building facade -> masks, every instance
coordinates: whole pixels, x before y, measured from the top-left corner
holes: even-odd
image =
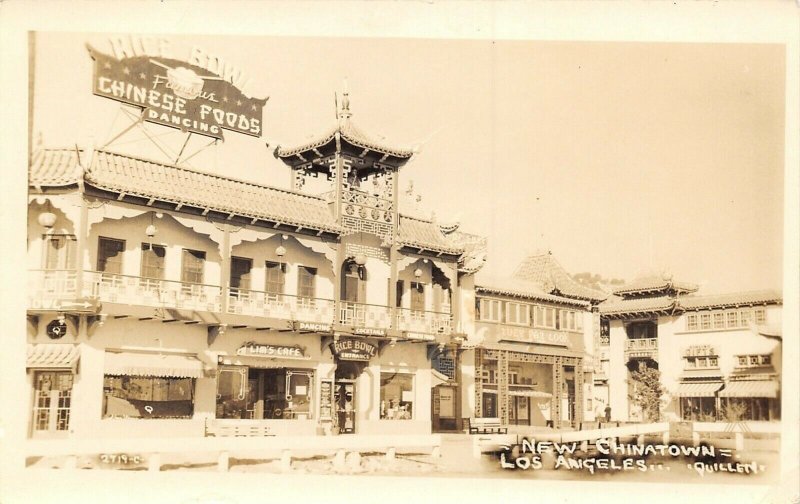
[[[485,239],[399,212],[399,172],[413,152],[371,141],[353,125],[346,94],[334,128],[303,146],[276,149],[275,154],[291,171],[292,190],[257,185],[93,148],[37,151],[30,166],[28,230],[28,363],[31,437],[200,436],[226,432],[281,435],[420,433],[459,428],[455,349],[465,337],[459,324],[465,300],[473,300],[471,277],[485,261]],[[309,178],[321,179],[327,190],[321,195],[303,187]]]
[[[645,278],[630,283],[614,292],[615,297],[600,305],[602,320],[600,355],[613,420],[642,421],[648,420],[635,400],[637,383],[632,374],[643,366],[658,369],[665,392],[661,406],[662,416],[669,420],[726,421],[780,419],[781,332],[781,296],[779,292],[762,291],[699,296],[697,286],[667,278]]]

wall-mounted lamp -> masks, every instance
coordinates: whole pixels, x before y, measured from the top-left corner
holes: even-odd
[[[278,257],[283,257],[287,253],[286,249],[283,245],[283,240],[287,239],[288,237],[287,235],[283,234],[281,236],[281,244],[276,248],[275,252]]]
[[[54,225],[57,219],[56,215],[50,211],[50,204],[48,199],[46,203],[46,211],[42,213],[38,216],[38,223],[42,226],[50,230]]]
[[[420,268],[416,268],[414,272],[414,276],[417,278],[419,278],[421,277],[423,273],[421,269]]]
[[[364,266],[366,263],[367,258],[366,257],[363,253],[360,253],[355,255],[354,260],[355,264],[359,266]]]
[[[157,229],[153,222],[153,215],[151,212],[151,223],[146,227],[145,232],[146,236],[150,237],[148,238],[153,238],[156,234],[157,233]]]

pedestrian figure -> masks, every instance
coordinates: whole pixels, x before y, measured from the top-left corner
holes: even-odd
[[[611,408],[610,406],[606,406],[605,411],[605,419],[606,423],[609,423],[611,420]]]

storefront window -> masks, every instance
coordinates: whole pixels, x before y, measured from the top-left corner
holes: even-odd
[[[313,418],[313,394],[314,372],[309,370],[273,369],[258,369],[243,367],[226,367],[220,369],[218,376],[217,411],[217,418],[240,419],[297,419],[304,420]]]
[[[413,381],[413,375],[409,374],[391,373],[381,373],[381,391],[380,414],[380,419],[409,420],[413,418],[413,402],[414,398]]]
[[[104,380],[104,401],[103,418],[192,418],[194,405],[193,399],[194,383],[193,378],[117,376],[105,375]]]
[[[714,397],[687,397],[682,399],[681,407],[682,411],[682,417],[684,420],[703,421],[712,421],[716,420],[716,406]]]

